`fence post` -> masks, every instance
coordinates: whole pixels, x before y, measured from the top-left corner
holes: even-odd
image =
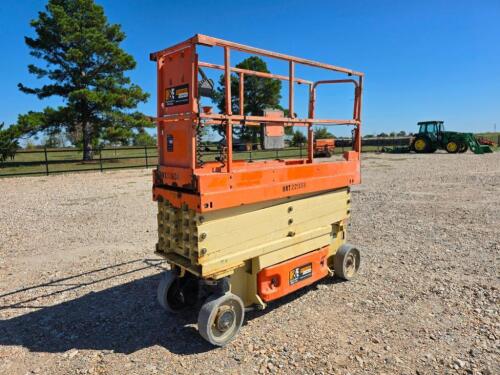
[[[302,142],[300,142],[299,145],[299,151],[300,155],[299,153],[301,160],[303,156],[302,153]]]
[[[99,157],[100,167],[100,171],[103,172],[102,156],[102,148],[100,148],[99,151]]]
[[[48,177],[49,173],[48,158],[47,149],[48,148],[44,147],[45,162],[46,170],[46,174]]]
[[[149,167],[148,164],[148,158],[147,147],[145,144],[144,149],[145,153],[145,157],[146,169]]]

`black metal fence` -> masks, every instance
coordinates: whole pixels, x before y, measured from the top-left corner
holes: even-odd
[[[96,149],[93,153],[93,160],[89,161],[82,161],[83,157],[83,150],[74,148],[65,148],[55,149],[41,148],[26,150],[19,150],[14,154],[6,158],[6,160],[0,161],[0,177],[31,175],[36,175],[69,172],[94,171],[101,171],[113,169],[132,168],[148,168],[157,165],[157,149],[154,145],[149,147],[128,147],[106,148]]]
[[[114,169],[133,168],[148,168],[158,165],[158,152],[155,146],[147,147],[129,147],[103,148],[95,150],[92,161],[83,161],[83,149],[67,148],[56,149],[40,148],[28,150],[19,150],[11,156],[0,162],[0,177],[32,175],[47,175],[55,173],[90,171],[102,171]],[[248,149],[247,145],[236,145],[232,155],[235,160],[258,160],[278,158],[282,159],[289,158],[302,158],[307,156],[307,147],[304,143],[297,146],[287,147],[280,149],[262,150],[252,146]],[[380,152],[383,146],[397,146],[409,144],[409,137],[390,137],[386,138],[366,138],[362,140],[362,152]],[[352,149],[352,138],[337,138],[335,142],[335,153],[339,154]],[[203,153],[202,160],[206,162],[216,160],[221,154],[216,145],[208,145]]]

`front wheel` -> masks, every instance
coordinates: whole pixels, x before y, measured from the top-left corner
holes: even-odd
[[[360,265],[360,254],[359,250],[355,247],[351,245],[347,244],[343,244],[337,251],[334,256],[334,273],[336,276],[345,280],[351,280],[357,273],[359,269]]]
[[[465,143],[461,143],[459,146],[458,152],[461,153],[465,153],[468,149],[468,145]]]
[[[217,346],[224,346],[234,338],[241,328],[244,318],[244,306],[242,301],[238,296],[229,292],[222,295],[214,295],[207,300],[200,310],[198,317],[198,329],[201,336],[210,343]]]
[[[446,144],[445,148],[448,153],[457,153],[459,149],[459,144],[455,141],[450,141]]]

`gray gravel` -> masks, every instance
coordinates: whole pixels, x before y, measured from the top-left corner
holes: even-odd
[[[499,303],[500,197],[500,153],[479,156],[471,154],[451,155],[438,153],[431,155],[365,155],[363,163],[363,184],[353,188],[353,206],[349,241],[363,248],[361,271],[358,278],[350,282],[323,281],[271,305],[266,311],[250,314],[238,338],[226,348],[212,349],[196,333],[196,312],[175,318],[163,312],[155,300],[156,286],[165,264],[153,254],[156,237],[156,208],[151,199],[151,172],[143,170],[60,175],[34,178],[0,179],[0,374],[106,374],[123,373],[146,374],[250,374],[254,373],[313,374],[499,374],[500,334]]]

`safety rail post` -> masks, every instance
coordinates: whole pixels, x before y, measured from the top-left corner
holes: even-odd
[[[243,73],[239,73],[239,113],[242,117],[244,114],[244,75]]]
[[[224,49],[224,65],[225,71],[224,75],[225,85],[225,113],[227,116],[232,116],[231,86],[230,54],[230,49],[226,46]],[[231,117],[229,117],[227,121],[226,128],[226,135],[227,157],[227,173],[231,172],[232,166],[232,128],[232,124]]]
[[[148,162],[148,156],[147,149],[147,145],[144,146],[145,157],[145,161],[146,169],[149,167]]]
[[[49,174],[48,156],[47,151],[47,147],[44,147],[45,162],[46,172],[47,177]]]
[[[293,61],[289,61],[289,116],[290,118],[294,118],[294,63]]]
[[[313,129],[311,124],[308,124],[307,136],[308,144],[307,142],[308,159],[308,163],[312,163],[313,161],[314,156],[313,145],[313,135],[314,137]]]
[[[99,148],[99,159],[100,167],[100,171],[103,172],[102,156],[102,148]]]

